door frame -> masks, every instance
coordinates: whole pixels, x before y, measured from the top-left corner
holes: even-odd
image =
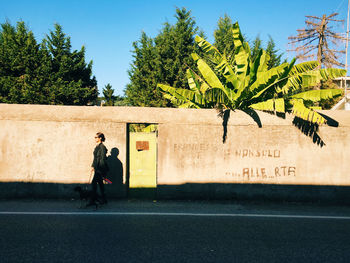
[[[127,123],[126,126],[126,158],[126,190],[127,198],[144,199],[156,199],[157,195],[158,177],[158,128],[159,124],[157,123],[138,123],[134,122],[136,123]],[[130,187],[130,161],[131,163],[130,157],[131,159],[130,152],[130,129],[131,125],[141,125],[147,124],[145,125],[156,125],[157,130],[155,131],[156,135],[156,167],[155,171],[156,175],[156,188],[151,188],[149,192],[151,193],[146,193],[144,196],[143,194],[137,195],[139,194],[134,194],[132,189]]]

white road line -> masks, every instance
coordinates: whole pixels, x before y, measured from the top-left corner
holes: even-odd
[[[29,212],[20,212],[4,211],[0,213],[0,215],[63,215],[82,216],[86,215],[93,216],[151,216],[178,216],[201,217],[244,217],[267,218],[302,219],[333,219],[350,220],[350,216],[336,216],[314,215],[299,215],[287,214],[283,215],[273,214],[254,214],[216,213],[183,213],[149,212],[102,212],[98,211],[92,212]]]

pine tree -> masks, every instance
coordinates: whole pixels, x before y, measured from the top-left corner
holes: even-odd
[[[219,52],[223,54],[225,53],[228,58],[229,56],[229,58],[233,55],[234,49],[234,45],[232,33],[233,24],[231,18],[227,15],[225,13],[225,16],[220,18],[217,25],[217,29],[214,32],[214,36],[215,40],[214,45],[219,51]]]
[[[24,22],[18,22],[16,28],[7,22],[1,25],[0,36],[0,102],[10,103],[55,104],[86,105],[96,99],[97,95],[97,85],[95,77],[91,77],[92,73],[92,62],[85,64],[85,51],[84,47],[79,51],[71,51],[70,38],[66,37],[59,25],[55,25],[56,31],[51,33],[42,43],[37,43],[33,33],[27,28]]]
[[[281,63],[281,58],[283,54],[278,54],[278,49],[277,51],[275,43],[274,41],[270,35],[269,36],[269,40],[267,45],[266,52],[270,57],[270,58],[267,64],[268,68],[269,69],[279,66]]]
[[[19,77],[19,74],[12,69],[12,65],[15,60],[16,54],[16,44],[15,39],[16,33],[16,29],[7,22],[1,25],[0,38],[0,102],[5,103],[10,101],[9,96],[9,92],[16,82],[16,78]]]
[[[259,52],[262,48],[262,41],[259,35],[257,35],[252,44],[251,52],[252,60],[255,60],[257,56],[259,53]]]
[[[160,33],[153,39],[149,37],[143,32],[140,40],[133,44],[133,61],[129,72],[130,82],[127,86],[125,92],[128,103],[135,106],[153,106],[157,107],[174,106],[170,101],[167,101],[157,89],[157,83],[167,83],[177,88],[188,88],[187,84],[186,71],[188,67],[193,67],[194,63],[190,55],[195,51],[195,44],[194,37],[198,30],[194,20],[191,16],[191,12],[183,8],[181,9],[177,8],[175,17],[177,21],[174,26],[167,23],[165,23]]]
[[[65,35],[60,24],[55,24],[55,31],[51,31],[46,40],[46,45],[52,60],[51,95],[50,99],[52,104],[79,105],[85,105],[90,104],[96,99],[98,94],[97,87],[97,82],[94,76],[92,76],[92,60],[86,65],[85,58],[85,47],[83,46],[80,51],[77,50],[71,51],[71,47],[70,38]]]
[[[114,104],[114,98],[115,98],[113,94],[114,92],[114,90],[110,84],[109,83],[104,87],[103,92],[104,97],[105,101],[105,104],[103,105],[108,106],[113,106]]]
[[[46,103],[47,92],[46,87],[48,74],[49,62],[40,46],[35,39],[33,33],[25,26],[24,22],[18,22],[16,28],[7,22],[1,25],[0,40],[0,101],[8,103],[29,103],[42,104]]]
[[[130,78],[130,82],[127,86],[125,92],[127,99],[127,103],[133,106],[152,106],[154,107],[165,106],[166,102],[162,97],[161,94],[157,93],[155,88],[157,84],[159,77],[158,68],[159,70],[159,59],[152,38],[148,37],[145,32],[142,32],[141,39],[133,43],[133,60],[131,68],[128,72]]]
[[[127,98],[123,96],[117,95],[114,98],[114,106],[130,106],[132,105],[128,104]]]
[[[161,64],[160,74],[160,82],[165,83],[177,88],[187,88],[187,84],[186,71],[188,67],[193,67],[194,63],[190,55],[195,51],[195,43],[194,38],[199,29],[195,26],[195,22],[191,15],[191,11],[187,11],[185,7],[181,9],[177,8],[175,16],[177,20],[176,24],[172,26],[167,23],[164,24],[164,27],[160,34],[154,39]]]

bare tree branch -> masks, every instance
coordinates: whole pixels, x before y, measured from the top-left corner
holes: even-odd
[[[306,28],[301,29],[297,29],[298,34],[287,38],[291,41],[287,43],[293,47],[287,51],[296,53],[296,58],[304,60],[317,57],[317,59],[320,63],[320,67],[324,66],[328,67],[333,65],[340,66],[344,66],[339,60],[338,55],[346,53],[343,49],[339,50],[338,46],[343,43],[346,38],[333,30],[333,24],[342,23],[345,21],[336,19],[335,18],[339,13],[333,13],[327,16],[323,15],[322,17],[312,16],[306,16],[305,25],[306,23]]]

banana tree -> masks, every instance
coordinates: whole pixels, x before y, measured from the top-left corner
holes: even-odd
[[[270,56],[262,48],[254,60],[252,57],[249,45],[243,38],[238,23],[234,23],[232,31],[235,49],[234,56],[229,60],[225,54],[221,54],[216,48],[204,39],[198,36],[194,39],[204,53],[206,60],[211,62],[212,68],[207,64],[205,60],[196,54],[191,55],[196,63],[198,75],[191,69],[187,70],[189,89],[176,89],[164,84],[158,84],[158,88],[163,92],[164,96],[181,104],[181,107],[208,108],[215,108],[235,110],[245,110],[252,109],[256,110],[283,113],[287,111],[302,119],[313,123],[322,124],[326,122],[325,118],[309,105],[324,99],[333,98],[342,95],[342,90],[338,89],[314,90],[309,90],[321,81],[337,78],[345,75],[346,71],[342,69],[318,69],[319,63],[314,61],[295,64],[295,59],[288,63],[284,63],[268,70],[267,64]]]

